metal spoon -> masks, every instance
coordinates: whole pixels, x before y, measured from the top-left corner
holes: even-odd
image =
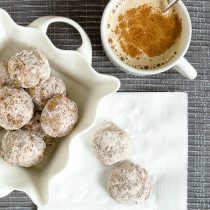
[[[167,6],[164,10],[163,12],[165,13],[166,12],[176,3],[180,0],[172,0]]]

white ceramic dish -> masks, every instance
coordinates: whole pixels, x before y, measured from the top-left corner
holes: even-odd
[[[0,159],[0,196],[6,195],[8,193],[13,190],[20,190],[26,192],[31,198],[36,205],[44,205],[48,203],[49,199],[49,194],[50,182],[53,178],[55,176],[64,169],[68,162],[69,155],[68,153],[71,140],[76,136],[82,133],[90,127],[94,121],[98,104],[104,97],[118,90],[120,84],[119,80],[113,77],[99,74],[91,67],[92,53],[91,43],[87,35],[81,27],[75,22],[69,19],[61,17],[43,17],[36,20],[27,27],[17,25],[4,10],[0,9],[0,26],[1,30],[0,37],[0,58],[5,59],[12,55],[16,52],[29,47],[41,49],[46,54],[50,62],[53,74],[57,75],[63,79],[67,87],[67,91],[71,99],[73,99],[78,104],[79,110],[79,122],[74,131],[62,141],[58,144],[57,148],[53,151],[50,158],[46,158],[45,162],[41,165],[39,167],[27,169],[28,168],[13,167],[8,165]],[[67,51],[56,48],[49,39],[46,34],[47,28],[51,22],[64,22],[70,24],[78,30],[82,38],[82,46],[76,51]],[[3,130],[0,133],[0,139],[3,134]]]

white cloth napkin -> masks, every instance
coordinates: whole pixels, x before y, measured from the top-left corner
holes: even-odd
[[[54,179],[51,189],[51,202],[49,206],[39,207],[39,210],[56,210],[60,209],[65,210],[126,210],[187,210],[187,163],[188,141],[187,116],[187,94],[183,93],[118,93],[107,98],[100,104],[95,124],[90,131],[73,140],[70,147],[69,163],[67,168],[58,176]],[[89,140],[94,131],[104,120],[108,121],[112,121],[127,131],[133,140],[134,152],[130,159],[146,168],[149,172],[152,178],[152,190],[151,195],[145,203],[135,206],[121,205],[114,201],[109,195],[106,190],[106,180],[111,168],[102,165],[97,159],[94,153],[89,146]]]

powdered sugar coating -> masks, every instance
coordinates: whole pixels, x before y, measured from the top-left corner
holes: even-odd
[[[43,159],[46,146],[44,141],[39,137],[33,133],[29,131],[24,131],[20,129],[21,130],[13,131],[9,131],[3,136],[1,144],[1,148],[0,153],[3,160],[12,165],[25,167],[29,167],[37,165],[42,159]]]
[[[64,83],[61,79],[51,76],[48,79],[43,82],[38,86],[34,88],[28,89],[28,92],[30,96],[31,96],[33,101],[36,105],[39,110],[43,110],[48,101],[55,96],[66,96],[66,88]]]
[[[0,85],[0,89],[4,87],[1,83]],[[4,128],[0,127],[0,131],[1,130]]]
[[[113,198],[114,199],[120,203],[125,204],[129,204],[131,205],[141,203],[147,199],[149,197],[151,189],[151,179],[149,175],[145,169],[133,163],[129,162],[125,162],[114,168],[108,180],[108,190],[110,194]]]
[[[53,137],[60,137],[68,135],[73,129],[78,120],[78,109],[76,103],[67,98],[63,96],[57,96],[52,99],[49,100],[43,111],[41,115],[41,125],[46,134]]]
[[[19,129],[29,122],[30,120],[33,116],[33,112],[34,106],[31,98],[28,94],[27,92],[20,88],[10,87],[11,86],[6,86],[0,89],[0,126],[6,129],[7,130],[15,130]]]
[[[0,61],[0,86],[7,85],[11,83],[11,82],[8,70],[8,62],[6,61]]]
[[[103,164],[107,165],[111,165],[116,163],[127,159],[132,151],[132,143],[127,133],[119,127],[111,122],[107,122],[109,123],[105,123],[102,127],[97,130],[91,140],[91,145],[92,147],[95,151],[98,158]]]
[[[41,114],[37,113],[36,113],[34,117],[31,119],[29,123],[22,128],[22,130],[28,130],[36,134],[36,135],[44,140],[46,144],[46,146],[50,146],[56,143],[56,139],[47,135],[43,130],[41,126],[41,124],[40,120]]]
[[[24,88],[31,88],[35,87],[41,83],[43,81],[49,78],[50,74],[50,69],[48,60],[44,54],[44,53],[39,50],[35,49],[36,50],[24,50],[10,58],[8,61],[8,71],[11,79],[15,85]]]

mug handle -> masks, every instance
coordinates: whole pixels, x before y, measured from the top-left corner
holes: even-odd
[[[183,57],[183,59],[182,57],[174,67],[177,71],[185,77],[191,80],[195,79],[197,77],[197,73],[194,67]]]
[[[88,36],[81,26],[77,23],[71,19],[63,17],[57,16],[44,16],[46,17],[41,17],[37,19],[30,24],[29,23],[29,27],[33,27],[39,29],[42,33],[46,34],[48,28],[51,23],[59,22],[63,22],[68,24],[76,28],[80,35],[82,39],[82,43],[80,47],[77,50],[79,53],[83,55],[83,56],[88,62],[90,65],[92,62],[92,48],[90,40]]]

